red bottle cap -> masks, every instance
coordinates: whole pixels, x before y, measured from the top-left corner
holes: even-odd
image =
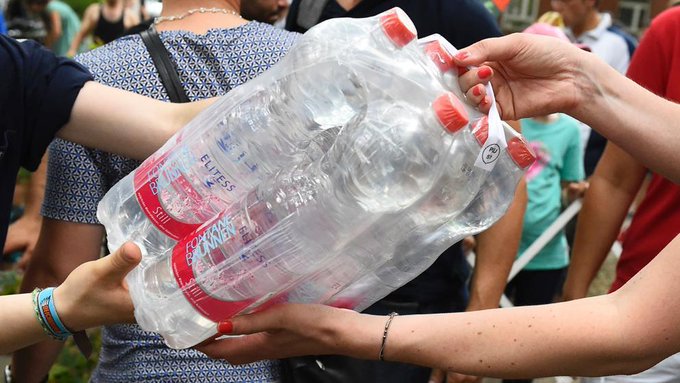
[[[386,13],[380,18],[382,27],[386,35],[394,42],[396,46],[400,48],[406,45],[417,37],[417,32],[414,24],[404,11],[399,8],[394,8]]]
[[[488,122],[488,116],[485,115],[474,123],[471,128],[474,135],[478,142],[480,146],[483,146],[487,139],[489,134],[488,129],[489,129]]]
[[[466,126],[469,122],[468,113],[461,101],[452,93],[448,92],[440,96],[434,101],[432,106],[435,114],[443,127],[450,133],[454,133]]]
[[[535,155],[524,140],[518,137],[513,137],[508,143],[508,151],[510,156],[513,160],[521,169],[525,169],[534,163],[536,159]]]
[[[428,56],[435,64],[439,68],[441,72],[446,72],[455,68],[452,55],[444,48],[440,42],[435,40],[430,42],[425,45],[424,50]]]

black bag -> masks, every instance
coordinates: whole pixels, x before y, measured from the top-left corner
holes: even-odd
[[[355,363],[359,360],[341,356],[306,356],[285,359],[281,361],[281,369],[282,383],[356,383],[361,382],[362,371],[361,363]]]
[[[190,101],[183,88],[178,75],[177,70],[171,60],[169,55],[158,34],[154,27],[152,27],[141,32],[140,35],[150,55],[162,83],[172,103],[186,103]]]

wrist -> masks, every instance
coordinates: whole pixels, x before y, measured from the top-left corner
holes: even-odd
[[[607,99],[608,89],[607,85],[608,77],[611,77],[610,70],[616,72],[593,54],[584,52],[578,57],[579,61],[575,65],[577,69],[574,81],[575,85],[574,89],[576,101],[572,107],[565,112],[587,125],[592,125],[592,119],[607,109]]]
[[[74,300],[72,294],[65,293],[63,290],[63,286],[59,286],[54,289],[53,295],[58,314],[62,322],[67,328],[73,332],[84,330],[88,327],[80,323],[79,316],[75,313],[77,304]]]
[[[336,354],[341,354],[363,359],[377,360],[380,354],[380,349],[384,330],[385,320],[385,316],[370,315],[362,314],[349,310],[343,310],[343,314],[333,318],[331,323],[337,324],[333,329],[332,333],[333,335],[329,340],[327,347]]]

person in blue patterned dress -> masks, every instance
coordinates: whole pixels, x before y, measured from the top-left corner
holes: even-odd
[[[178,70],[179,75],[189,99],[196,100],[221,95],[259,75],[282,58],[296,40],[297,34],[281,30],[266,24],[242,20],[238,14],[240,0],[165,0],[162,16],[186,16],[174,22],[161,18],[156,27]],[[104,230],[95,217],[97,204],[109,188],[138,166],[139,162],[58,140],[50,146],[47,186],[42,213],[44,217],[38,246],[25,276],[21,290],[31,290],[35,285],[57,285],[79,264],[99,257]],[[99,362],[91,378],[91,382],[279,382],[279,362],[268,361],[234,367],[223,361],[213,360],[194,350],[174,350],[167,348],[158,334],[145,332],[135,325],[117,325],[104,328],[102,349]],[[91,71],[98,82],[163,100],[168,98],[149,55],[139,35],[130,35],[75,58]],[[22,382],[37,382],[44,379],[60,348],[60,344],[51,343],[34,346],[14,354],[13,367],[15,379]],[[189,10],[204,7],[213,11],[186,15]]]

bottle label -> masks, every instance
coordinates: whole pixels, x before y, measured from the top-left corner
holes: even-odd
[[[169,151],[157,157],[152,157],[146,160],[134,173],[134,186],[136,197],[143,212],[156,227],[163,233],[174,240],[178,240],[188,233],[198,228],[200,224],[185,223],[176,219],[166,210],[161,202],[160,197],[162,188],[159,184],[159,174],[161,169],[165,163],[169,153]],[[189,183],[180,175],[174,182],[179,183],[184,190],[191,192],[195,192]]]
[[[225,301],[216,296],[215,292],[219,291],[236,279],[248,278],[248,266],[252,267],[253,263],[261,263],[264,258],[259,256],[260,252],[257,250],[243,249],[259,235],[251,232],[239,216],[226,212],[182,239],[173,249],[171,262],[173,273],[179,287],[190,304],[203,316],[215,322],[232,317],[257,304],[258,310],[287,300],[287,292],[273,293],[237,301]],[[239,253],[240,271],[226,270],[220,274],[219,269],[228,266],[229,262],[227,258]]]
[[[507,146],[502,124],[495,101],[493,90],[490,83],[486,85],[487,93],[491,99],[491,107],[488,116],[488,137],[484,143],[478,156],[475,162],[475,166],[489,172],[493,170],[501,153]]]
[[[252,299],[233,302],[225,302],[207,293],[198,282],[194,270],[196,262],[200,262],[201,258],[208,256],[219,247],[223,247],[225,242],[237,240],[237,231],[228,214],[218,218],[210,224],[205,225],[184,238],[174,247],[171,260],[173,273],[180,289],[195,309],[205,317],[216,322],[229,318],[251,305],[256,300]]]

